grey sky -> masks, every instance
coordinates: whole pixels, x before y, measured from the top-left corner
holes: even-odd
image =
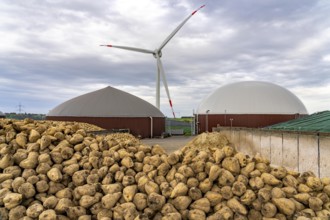
[[[256,80],[272,82],[285,87],[298,96],[306,106],[310,113],[330,109],[330,2],[326,0],[313,1],[309,0],[211,0],[207,1],[187,0],[176,1],[146,0],[101,0],[97,1],[79,0],[2,0],[0,4],[0,93],[1,97],[0,112],[17,112],[19,103],[23,104],[23,111],[31,113],[45,113],[68,99],[105,87],[109,85],[133,94],[154,104],[155,100],[156,60],[151,56],[113,48],[99,47],[100,44],[109,44],[130,46],[151,49],[158,47],[180,22],[201,5],[207,5],[192,17],[163,50],[162,60],[167,78],[175,112],[178,116],[191,115],[202,99],[222,85],[243,80]],[[164,88],[161,88],[161,110],[168,116],[172,116]]]

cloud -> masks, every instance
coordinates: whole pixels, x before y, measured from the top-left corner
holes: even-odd
[[[129,0],[98,1],[94,2],[83,0],[70,1],[58,0],[32,1],[5,0],[0,2],[0,34],[2,39],[0,49],[0,90],[2,98],[0,106],[0,111],[5,112],[17,111],[17,105],[21,102],[27,112],[46,113],[57,105],[73,97],[102,88],[108,85],[127,91],[154,104],[155,99],[156,61],[152,55],[136,53],[113,48],[99,47],[100,44],[112,44],[154,49],[194,10],[206,3],[206,7],[196,13],[164,48],[162,60],[175,110],[182,115],[190,115],[202,99],[222,85],[243,80],[257,80],[273,82],[291,90],[302,100],[310,111],[318,111],[330,108],[322,102],[329,100],[330,95],[325,88],[329,87],[329,54],[330,40],[329,17],[330,9],[326,0],[294,0],[290,1],[278,0],[199,1],[195,0],[174,1],[148,0],[135,1]],[[164,88],[161,88],[161,109],[166,115],[171,116],[170,110]]]

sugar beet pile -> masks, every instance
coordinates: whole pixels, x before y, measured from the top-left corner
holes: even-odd
[[[24,120],[23,121],[0,120],[0,219],[43,219],[47,220],[64,219],[119,219],[132,220],[137,219],[207,219],[211,220],[222,219],[330,219],[330,178],[317,178],[310,172],[300,174],[281,167],[271,167],[268,160],[258,156],[250,157],[236,151],[228,145],[228,141],[217,133],[204,134],[199,136],[182,150],[168,154],[159,146],[145,146],[132,136],[127,134],[115,134],[104,136],[95,136],[87,133],[88,126],[75,123]]]

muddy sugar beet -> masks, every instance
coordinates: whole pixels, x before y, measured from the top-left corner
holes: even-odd
[[[268,160],[260,156],[250,157],[234,150],[224,136],[217,133],[201,134],[181,150],[168,154],[159,146],[145,146],[129,134],[115,134],[104,136],[95,136],[88,133],[89,128],[95,129],[95,126],[79,123],[24,120],[20,121],[1,119],[0,124],[0,219],[80,219],[115,219],[122,220],[162,219],[166,220],[195,219],[201,220],[234,219],[330,219],[330,178],[320,179],[310,172],[300,174],[281,167],[271,167]]]

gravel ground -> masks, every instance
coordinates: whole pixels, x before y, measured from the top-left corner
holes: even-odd
[[[157,144],[163,147],[167,152],[168,153],[170,153],[183,147],[184,146],[196,136],[170,136],[172,137],[164,138],[160,138],[146,139],[142,139],[141,142],[143,143],[151,146]]]

